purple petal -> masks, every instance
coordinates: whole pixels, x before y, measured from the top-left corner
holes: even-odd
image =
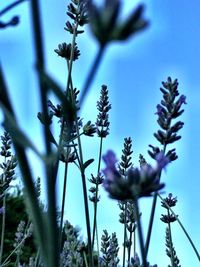
[[[106,167],[113,169],[115,169],[115,165],[117,162],[118,161],[115,154],[112,150],[108,150],[106,154],[102,157],[106,165]]]
[[[179,101],[180,105],[184,104],[188,104],[186,102],[186,96],[185,95],[181,95],[179,99]]]
[[[155,158],[157,162],[158,168],[161,169],[165,168],[168,163],[170,162],[169,158],[165,156],[163,152],[162,151],[158,153]]]
[[[157,114],[159,116],[161,116],[163,113],[163,107],[159,104],[155,107],[157,108],[157,112],[154,113]]]

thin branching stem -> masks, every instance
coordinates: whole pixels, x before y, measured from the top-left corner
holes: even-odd
[[[65,163],[64,178],[63,188],[62,201],[61,213],[60,228],[60,245],[61,247],[62,239],[62,235],[63,223],[64,215],[65,205],[66,195],[67,179],[68,163],[68,162]]]
[[[162,197],[158,192],[158,197],[163,201],[172,214],[176,217],[176,221],[178,222],[184,233],[188,239],[197,257],[200,263],[200,255],[190,236],[186,230],[182,223],[178,217],[175,213],[167,203],[163,197],[162,199]]]
[[[169,237],[169,241],[170,245],[169,243],[170,249],[170,253],[171,257],[170,258],[172,267],[175,267],[174,256],[173,248],[172,235],[171,228],[171,224],[172,223],[168,222]],[[167,209],[168,215],[169,218],[170,216],[169,209]]]
[[[151,236],[153,225],[153,224],[155,213],[157,201],[157,192],[155,192],[153,198],[152,206],[151,211],[149,222],[149,224],[148,228],[146,241],[145,246],[146,256],[147,258],[150,242]],[[166,151],[166,145],[164,145],[163,150],[164,155]],[[159,176],[159,182],[160,182],[162,171],[160,171]]]
[[[6,211],[6,194],[4,191],[3,204],[3,209],[2,224],[1,235],[0,254],[0,265],[1,265],[3,254],[4,243],[5,231],[5,227]]]
[[[133,234],[132,230],[133,226],[133,224],[132,222],[130,228],[131,230],[129,238],[129,242],[128,253],[128,265],[130,265],[131,254],[132,240]]]
[[[57,170],[55,170],[53,162],[46,162],[45,167],[47,188],[48,202],[48,212],[47,210],[48,218],[48,225],[47,223],[49,233],[46,232],[46,237],[48,241],[47,246],[47,250],[48,252],[46,260],[47,260],[46,264],[50,267],[54,267],[58,266],[59,262],[59,247],[58,230],[56,218],[57,218],[56,211],[56,198],[55,185]],[[38,0],[31,0],[31,8],[34,39],[35,44],[36,58],[36,65],[41,71],[45,71],[45,63],[43,45],[42,33],[40,17],[40,12]],[[47,99],[47,95],[48,89],[46,84],[42,80],[42,78],[39,74],[39,87],[41,103],[42,110],[44,117],[45,124],[44,125],[44,139],[46,151],[47,156],[52,154],[52,148],[49,136],[48,112]]]
[[[141,218],[139,210],[138,201],[138,199],[135,199],[134,202],[136,214],[137,223],[138,235],[140,247],[142,259],[143,267],[148,267],[146,257],[146,253],[144,245],[144,240],[142,231]]]
[[[10,4],[0,11],[0,16],[4,15],[6,13],[18,5],[28,0],[19,0],[17,1],[16,1]]]
[[[96,227],[97,223],[97,214],[98,198],[98,188],[99,186],[97,182],[96,186],[95,191],[96,189],[95,194],[94,211],[93,225],[93,229],[92,244],[92,249],[94,246],[95,236],[95,232],[97,225]],[[103,143],[103,139],[101,136],[100,141],[99,156],[98,161],[97,176],[97,180],[98,178],[99,173],[100,171],[101,161],[102,153]],[[99,254],[99,251],[98,252]]]
[[[127,223],[126,225],[127,217],[127,200],[124,205],[123,203],[125,211],[124,216],[124,221],[125,219],[124,224],[124,234],[123,249],[123,267],[125,267],[126,252],[126,248],[127,234]]]
[[[105,50],[106,46],[101,45],[98,51],[90,69],[87,77],[84,84],[83,88],[81,92],[82,92],[80,99],[80,106],[84,101],[86,96],[89,91],[89,89],[97,71],[99,67]]]
[[[83,165],[84,163],[83,159],[83,155],[81,141],[79,130],[78,119],[76,115],[76,130],[78,137],[78,145],[80,161],[80,167],[82,182],[83,189],[84,203],[85,212],[86,224],[88,240],[89,261],[89,267],[93,267],[93,258],[92,247],[91,236],[90,221],[89,210],[88,201],[87,188],[86,183],[85,170]],[[75,104],[75,99],[72,98],[74,102]]]

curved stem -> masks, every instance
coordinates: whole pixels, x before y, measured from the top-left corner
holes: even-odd
[[[134,200],[136,215],[137,223],[138,235],[140,247],[142,259],[143,265],[141,266],[146,267],[148,267],[146,257],[146,253],[144,245],[144,240],[142,230],[140,214],[138,204],[138,200],[136,199]]]
[[[126,226],[127,212],[127,201],[125,204],[125,215],[124,230],[124,237],[123,252],[123,267],[125,267],[125,263],[126,253],[126,245],[127,237]]]
[[[5,231],[5,227],[6,211],[6,195],[4,195],[3,200],[3,210],[2,225],[1,236],[1,240],[0,255],[0,265],[1,265],[3,254],[4,241]]]
[[[79,153],[79,161],[81,176],[82,180],[82,184],[84,200],[85,216],[86,220],[86,224],[88,241],[88,245],[89,261],[89,267],[93,267],[94,266],[93,264],[92,241],[91,236],[90,221],[89,210],[88,199],[86,182],[85,171],[83,164],[84,164],[83,157],[83,153],[82,148],[80,134],[79,129],[78,118],[76,113],[75,115],[75,124],[77,136],[78,145]],[[71,98],[74,105],[75,105],[75,98],[73,92],[73,90],[71,90]],[[76,152],[77,154],[77,149]],[[71,82],[71,79],[70,80]]]
[[[150,245],[150,241],[153,225],[154,217],[156,208],[157,200],[157,195],[159,194],[155,193],[154,193],[152,206],[151,211],[149,223],[147,235],[145,246],[146,256],[147,258],[149,246]],[[158,181],[160,182],[162,171],[159,174]],[[166,150],[166,145],[164,145],[163,150],[164,155]]]
[[[176,221],[178,222],[184,233],[188,239],[197,257],[200,263],[200,255],[190,236],[183,225],[180,220],[171,208],[167,203],[161,196],[159,193],[158,196],[165,204],[174,216],[176,216]]]
[[[62,201],[61,215],[60,228],[60,246],[61,248],[62,240],[62,234],[63,230],[62,232],[63,226],[64,210],[65,206],[66,192],[67,181],[67,177],[68,163],[65,163],[64,178],[63,190]]]
[[[97,211],[98,195],[98,182],[96,185],[95,191],[96,190],[95,192],[96,196],[95,194],[94,210],[93,227],[92,246],[92,248],[94,247],[95,233],[96,226],[97,222]],[[98,161],[97,176],[97,180],[98,178],[99,173],[100,171],[101,161],[102,151],[103,143],[103,139],[101,136],[100,143],[99,157]]]
[[[130,265],[131,251],[132,242],[132,238],[133,232],[132,233],[133,224],[132,222],[130,228],[131,230],[129,238],[129,242],[128,253],[128,267]]]
[[[89,88],[94,78],[100,64],[103,54],[105,50],[105,46],[102,45],[100,46],[93,63],[91,67],[87,77],[84,85],[82,90],[82,94],[80,98],[80,107],[83,102],[89,90]]]
[[[3,15],[16,6],[28,0],[19,0],[10,4],[2,10],[0,12],[0,16],[2,16]]]
[[[171,257],[170,258],[172,267],[175,267],[174,258],[173,247],[172,238],[171,229],[171,225],[169,221],[168,223],[169,237],[170,247],[170,251]],[[168,214],[168,218],[170,216],[169,209],[167,209]]]

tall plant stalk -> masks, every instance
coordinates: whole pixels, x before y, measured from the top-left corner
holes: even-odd
[[[96,183],[95,194],[94,210],[93,227],[92,244],[92,248],[94,247],[95,235],[97,224],[97,215],[98,193],[99,185],[100,184]],[[103,144],[103,139],[101,136],[100,141],[99,156],[98,160],[97,177],[98,177],[100,171],[101,163],[102,152]]]
[[[1,266],[3,254],[4,244],[5,231],[5,227],[6,211],[6,195],[4,195],[3,200],[3,211],[2,220],[1,235],[0,251],[0,264]]]

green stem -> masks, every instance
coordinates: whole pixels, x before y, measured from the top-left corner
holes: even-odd
[[[136,232],[134,230],[134,253],[133,251],[134,255],[133,253],[134,257],[136,253]]]
[[[132,222],[130,228],[131,230],[129,238],[129,242],[128,255],[128,267],[130,265],[131,253],[132,241],[132,237],[133,233],[132,230],[133,224]]]
[[[97,221],[97,215],[98,193],[98,188],[99,184],[97,182],[96,186],[95,190],[96,190],[95,192],[96,196],[95,194],[94,210],[93,227],[92,245],[92,250],[94,246],[95,236],[95,232]],[[101,136],[100,141],[100,145],[99,156],[98,163],[97,174],[97,178],[98,180],[98,176],[100,171],[101,162],[102,152],[103,143],[103,139]]]
[[[86,224],[88,241],[88,245],[89,261],[89,267],[93,267],[93,263],[92,242],[91,235],[90,222],[89,209],[88,202],[87,189],[86,182],[85,171],[83,165],[84,161],[83,160],[83,155],[81,141],[79,130],[79,128],[77,114],[75,114],[75,120],[76,132],[78,137],[77,142],[78,140],[79,157],[80,171],[81,172],[82,184],[84,200],[85,216],[86,220]],[[72,90],[71,91],[72,101],[74,104],[75,106],[75,101],[74,96]],[[75,150],[77,154],[77,150],[75,148]]]
[[[2,224],[1,239],[0,255],[0,266],[1,264],[3,255],[4,241],[5,231],[5,227],[6,211],[6,194],[4,191],[3,204],[3,209]]]
[[[174,258],[173,248],[172,237],[171,230],[171,226],[170,222],[168,222],[169,236],[170,241],[169,239],[170,245],[170,251],[171,257],[170,258],[172,267],[175,267]],[[170,215],[169,209],[167,209],[167,210],[168,214],[168,218]]]
[[[123,267],[125,267],[125,263],[126,253],[126,247],[127,235],[126,226],[127,212],[127,202],[123,205],[125,205],[125,215],[124,230],[124,237],[123,252]]]
[[[85,265],[85,267],[88,267],[87,257],[85,252],[83,252],[84,259]]]
[[[82,90],[82,94],[80,98],[80,107],[83,102],[89,90],[89,88],[94,78],[99,66],[105,50],[105,46],[102,45],[100,46],[93,63],[91,67],[87,77],[84,85]]]
[[[28,0],[19,0],[10,4],[2,10],[0,12],[0,16],[2,16],[3,15],[16,6]]]
[[[138,203],[138,199],[136,199],[134,200],[136,215],[137,223],[138,235],[140,247],[142,259],[143,267],[148,267],[146,257],[146,253],[144,245],[144,240],[142,230],[141,221]]]
[[[188,239],[197,257],[200,263],[200,255],[190,236],[183,225],[180,220],[171,208],[167,203],[161,196],[162,195],[158,194],[158,197],[164,202],[167,207],[171,212],[175,217],[176,215],[176,221],[178,222],[184,233]]]
[[[62,232],[63,226],[64,210],[65,206],[66,192],[67,181],[67,177],[68,163],[65,163],[64,179],[63,189],[62,202],[61,214],[60,229],[60,246],[61,248],[62,240],[62,234],[63,230]]]
[[[158,192],[154,193],[152,205],[150,217],[149,224],[148,228],[146,241],[145,246],[146,256],[147,258],[150,242],[151,236],[153,225],[153,224],[155,213],[157,201],[157,193]],[[158,180],[160,182],[162,171],[159,171],[161,172],[157,175],[159,175]],[[166,147],[166,143],[163,148],[163,152],[165,155]]]
[[[87,234],[88,238],[88,243],[89,259],[89,266],[92,267],[93,267],[93,260],[92,247],[91,238],[90,221],[89,213],[88,200],[87,191],[85,175],[83,171],[81,171],[82,181],[83,190],[84,198],[85,215],[86,219]]]
[[[46,260],[47,260],[46,264],[50,267],[54,267],[58,266],[59,262],[59,242],[57,224],[56,217],[57,219],[56,208],[56,198],[55,185],[57,173],[57,163],[55,167],[54,164],[49,162],[45,164],[46,180],[47,185],[48,207],[47,213],[48,215],[47,226],[46,239],[48,240],[47,245],[47,251],[48,251]],[[45,64],[43,47],[42,28],[41,30],[40,12],[38,0],[31,0],[31,5],[32,21],[34,37],[36,57],[36,66],[44,72],[45,68]],[[46,83],[43,82],[41,76],[39,76],[39,87],[40,95],[42,110],[44,117],[45,122],[44,127],[44,139],[46,151],[46,155],[52,155],[52,150],[49,133],[48,114],[47,97],[47,93],[48,89]]]

